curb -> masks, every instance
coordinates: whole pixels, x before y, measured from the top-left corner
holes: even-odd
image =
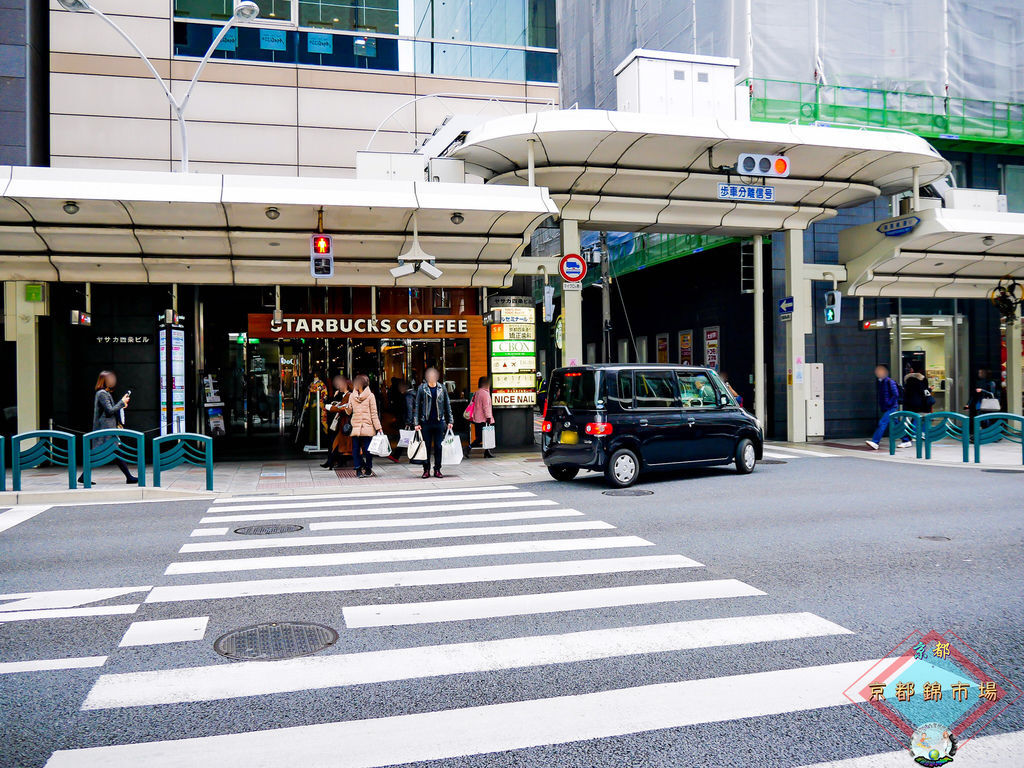
[[[184,491],[156,488],[94,489],[96,488],[56,491],[28,491],[0,493],[0,506],[12,506],[29,504],[74,505],[109,502],[120,502],[166,500],[193,498],[213,498],[216,494],[204,491]]]

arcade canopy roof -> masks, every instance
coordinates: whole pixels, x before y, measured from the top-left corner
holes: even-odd
[[[537,224],[558,211],[544,189],[420,182],[246,176],[0,166],[0,275],[3,279],[77,282],[326,285],[389,285],[397,283],[388,271],[411,245],[414,213],[422,249],[435,257],[443,276],[434,282],[421,273],[401,278],[401,285],[498,286],[510,283],[519,258]],[[335,279],[314,281],[309,272],[309,236],[317,230],[317,212],[322,206],[324,230],[334,236]],[[455,212],[463,216],[459,225],[451,219]]]
[[[548,187],[564,218],[577,219],[583,229],[711,234],[742,236],[806,226],[835,215],[836,210],[911,188],[913,167],[917,166],[921,185],[948,175],[951,166],[924,140],[906,132],[737,121],[697,120],[673,116],[587,110],[560,110],[516,115],[487,122],[448,149],[448,155],[466,160],[468,170],[482,175],[491,185],[526,185],[528,173],[528,140],[535,140],[535,184]],[[763,179],[731,175],[721,167],[735,165],[739,153],[784,154],[790,160],[791,176],[764,180],[775,189],[775,201],[749,203],[718,200],[718,183],[761,184]]]
[[[951,208],[936,208],[917,211],[907,215],[850,228],[840,232],[840,260],[847,268],[846,293],[859,296],[987,298],[1003,277],[1012,277],[1024,282],[1024,214]],[[900,232],[908,226],[914,227],[902,234],[886,235],[883,230]]]

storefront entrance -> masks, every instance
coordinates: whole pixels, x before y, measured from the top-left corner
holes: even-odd
[[[893,343],[893,358],[899,362],[900,382],[912,371],[926,376],[927,385],[936,401],[931,410],[961,412],[967,406],[970,377],[967,352],[968,330],[966,318],[962,315],[913,315],[903,314],[894,318]]]

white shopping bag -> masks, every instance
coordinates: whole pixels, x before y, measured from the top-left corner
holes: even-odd
[[[419,432],[415,433],[407,448],[407,454],[410,462],[425,462],[427,459],[427,451],[425,442]]]
[[[415,430],[409,430],[401,429],[399,432],[399,440],[397,444],[397,448],[407,448],[411,443],[415,434],[416,434]]]
[[[388,439],[386,435],[382,433],[377,433],[371,440],[369,447],[369,452],[374,455],[380,457],[388,457],[391,453],[391,447]]]
[[[496,447],[495,427],[492,425],[487,425],[483,427],[482,436],[482,446],[484,450],[490,450]]]
[[[448,467],[460,464],[463,459],[463,452],[460,438],[458,438],[450,428],[442,441],[442,453],[441,460],[442,466]]]

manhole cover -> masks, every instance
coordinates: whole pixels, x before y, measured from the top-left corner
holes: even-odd
[[[918,538],[923,540],[936,541],[951,541],[950,537],[943,536],[937,535],[928,535],[926,536],[919,536]]]
[[[653,491],[636,489],[619,489],[617,490],[609,490],[603,491],[603,495],[625,497],[631,497],[653,495]]]
[[[313,623],[284,621],[261,624],[242,628],[223,635],[215,641],[214,648],[217,653],[234,660],[277,660],[311,655],[338,642],[338,633],[329,627]]]
[[[759,464],[770,465],[781,465],[788,463],[784,460],[772,459],[763,459],[757,463]]]
[[[982,471],[987,473],[1008,474],[1019,474],[1021,470],[1007,469],[983,469]]]
[[[267,525],[256,525],[243,527],[235,530],[234,533],[245,535],[267,535],[289,533],[302,530],[304,526],[292,524],[269,524]]]

